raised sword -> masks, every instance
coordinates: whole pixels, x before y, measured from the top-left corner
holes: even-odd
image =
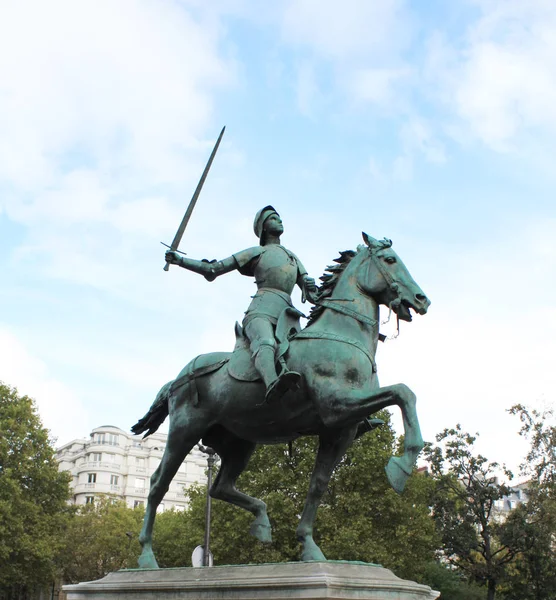
[[[171,245],[167,246],[173,251],[177,251],[183,235],[203,186],[222,138],[225,130],[225,125],[221,131],[207,163],[183,218],[176,233]],[[170,263],[166,262],[163,270],[168,272]]]

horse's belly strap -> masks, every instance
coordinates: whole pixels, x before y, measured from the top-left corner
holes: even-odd
[[[365,354],[371,363],[373,373],[377,373],[376,362],[370,352],[364,345],[357,341],[341,335],[327,332],[318,332],[302,331],[296,335],[291,341],[306,339],[322,339],[344,343],[351,345],[355,347]]]

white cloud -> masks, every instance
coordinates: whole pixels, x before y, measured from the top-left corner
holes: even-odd
[[[408,181],[413,179],[415,163],[422,156],[426,162],[441,164],[446,161],[444,146],[439,137],[434,131],[432,125],[424,119],[413,116],[407,118],[400,128],[399,134],[401,151],[391,162],[385,161],[381,164],[376,158],[372,157],[369,164],[369,170],[375,182],[382,184],[393,181]]]
[[[395,99],[399,92],[400,86],[412,72],[406,68],[400,69],[390,68],[367,68],[354,71],[351,87],[354,97],[363,102],[369,102],[384,106],[393,103],[397,105],[400,103]]]
[[[395,98],[397,104],[403,103],[398,91],[411,72],[401,55],[403,51],[411,42],[413,34],[413,25],[404,0],[369,1],[365,0],[349,0],[340,4],[329,0],[297,0],[289,2],[283,15],[282,30],[283,39],[301,53],[310,55],[312,69],[308,70],[306,61],[296,80],[299,109],[302,114],[307,115],[307,96],[312,99],[338,93],[350,103],[370,103],[387,109]],[[315,63],[330,68],[319,88],[315,84],[314,77]]]
[[[358,0],[345,0],[341,3],[330,0],[295,0],[290,2],[284,14],[283,31],[285,39],[293,43],[309,48],[317,54],[331,60],[368,60],[372,55],[377,59],[383,58],[384,54],[390,55],[393,44],[404,46],[408,43],[409,31],[404,0],[386,0],[380,1]]]
[[[133,167],[168,176],[168,161],[175,167],[174,152],[190,143],[204,129],[211,112],[210,88],[230,82],[230,68],[218,57],[216,32],[201,27],[175,2],[158,3],[151,0],[113,2],[56,0],[50,3],[9,1],[2,3],[0,23],[0,74],[2,133],[0,150],[4,165],[1,175],[21,185],[28,185],[28,175],[35,173],[35,182],[48,183],[49,168],[66,153],[81,154],[90,160],[110,169]],[[26,169],[28,163],[44,168]]]
[[[0,360],[1,370],[0,377],[4,383],[16,387],[20,394],[32,397],[36,400],[39,412],[44,425],[61,444],[80,435],[85,435],[92,426],[89,412],[85,408],[81,400],[76,392],[53,376],[45,362],[33,354],[17,336],[4,326],[0,326]]]
[[[217,18],[194,19],[177,0],[158,1],[61,0],[20,2],[9,0],[0,4],[0,184],[5,192],[0,197],[0,209],[13,221],[24,225],[28,237],[14,253],[15,260],[31,260],[45,274],[109,287],[113,281],[125,284],[135,266],[135,251],[166,237],[169,223],[178,223],[183,210],[184,187],[194,185],[214,141],[202,139],[212,119],[214,91],[234,83],[235,62],[222,56],[220,45],[221,30]],[[180,198],[175,208],[171,199]]]
[[[316,80],[315,67],[310,61],[302,61],[297,68],[297,83],[296,87],[297,93],[297,102],[300,113],[309,117],[314,114],[315,106],[319,93],[319,88]]]
[[[418,413],[426,439],[431,440],[442,429],[460,422],[467,431],[481,433],[480,449],[490,459],[508,463],[516,471],[526,451],[526,445],[517,435],[519,421],[505,412],[515,402],[538,407],[548,402],[553,404],[556,375],[552,362],[556,352],[556,322],[552,299],[556,290],[554,280],[550,276],[556,265],[556,221],[530,219],[507,227],[491,239],[468,247],[459,257],[450,247],[432,249],[434,263],[421,269],[423,278],[431,283],[420,282],[432,301],[429,313],[410,324],[402,323],[400,338],[380,346],[377,358],[382,385],[403,381],[418,394]]]
[[[428,162],[435,163],[443,163],[446,159],[444,148],[438,138],[434,135],[431,124],[421,118],[414,117],[406,122],[402,127],[401,132],[402,147],[407,154],[417,152],[422,154]]]
[[[476,2],[482,14],[470,27],[461,46],[441,39],[437,33],[431,41],[426,72],[439,86],[438,93],[448,104],[448,108],[466,124],[470,134],[495,149],[507,151],[518,147],[520,138],[527,138],[533,131],[538,142],[546,133],[556,131],[556,4],[550,0],[486,0]]]

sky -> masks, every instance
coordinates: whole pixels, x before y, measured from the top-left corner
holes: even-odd
[[[554,407],[556,340],[556,3],[552,0],[342,0],[282,0],[264,3],[248,0],[2,0],[0,14],[0,380],[35,398],[42,418],[59,444],[88,435],[92,428],[110,423],[126,430],[146,412],[160,387],[200,353],[234,348],[233,323],[241,319],[254,289],[253,281],[234,272],[211,283],[176,266],[164,273],[164,243],[171,242],[222,125],[228,128],[180,248],[192,258],[223,258],[258,243],[251,228],[256,210],[270,203],[281,213],[286,229],[281,241],[299,256],[315,279],[340,251],[358,246],[362,230],[377,238],[388,238],[432,303],[428,314],[401,325],[400,336],[381,344],[376,358],[382,386],[403,381],[417,394],[420,422],[426,441],[455,424],[480,435],[478,449],[488,457],[516,469],[527,449],[507,408],[518,402],[539,409]],[[396,332],[394,319],[382,328],[390,337]]]

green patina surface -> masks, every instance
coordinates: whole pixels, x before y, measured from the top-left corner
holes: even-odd
[[[132,428],[134,433],[153,433],[169,414],[170,420],[168,440],[162,462],[152,477],[145,519],[140,538],[143,549],[138,565],[143,568],[157,568],[152,546],[152,530],[157,508],[184,458],[199,441],[217,451],[222,462],[210,496],[237,505],[254,515],[250,533],[263,542],[271,542],[271,528],[264,502],[239,492],[234,485],[257,445],[291,441],[303,435],[319,435],[319,448],[305,504],[296,535],[302,547],[302,561],[327,560],[313,538],[313,525],[318,507],[333,470],[355,438],[379,425],[370,415],[390,405],[400,406],[404,427],[404,453],[391,459],[386,468],[389,481],[396,491],[401,492],[423,445],[415,405],[415,395],[403,384],[380,387],[374,359],[379,339],[379,305],[384,305],[402,320],[412,321],[411,311],[424,315],[431,304],[392,247],[391,240],[377,240],[363,232],[363,245],[340,254],[321,276],[320,287],[310,278],[298,257],[280,243],[285,226],[273,206],[266,206],[255,216],[254,229],[260,244],[219,260],[192,260],[170,249],[165,255],[166,261],[203,276],[209,281],[234,271],[255,279],[257,290],[237,331],[236,352],[243,352],[255,376],[247,377],[248,367],[239,368],[232,352],[217,352],[197,357],[161,389],[148,413]],[[291,299],[291,293],[298,284],[305,300],[314,305],[307,325],[299,334]]]

